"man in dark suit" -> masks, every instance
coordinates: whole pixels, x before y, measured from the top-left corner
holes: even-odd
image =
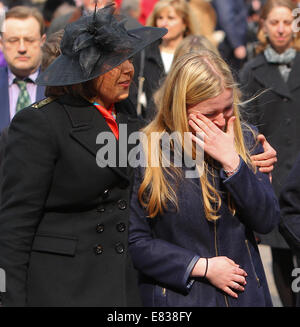
[[[44,87],[40,87],[35,84],[35,81],[38,76],[42,57],[42,50],[41,48],[45,41],[44,26],[43,17],[37,9],[29,7],[19,6],[11,9],[6,14],[3,31],[0,40],[0,49],[2,50],[8,66],[0,68],[0,96],[1,100],[0,107],[0,132],[8,125],[17,111],[31,104],[44,98]]]

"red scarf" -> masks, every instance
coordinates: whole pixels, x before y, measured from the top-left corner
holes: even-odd
[[[114,105],[111,106],[108,110],[102,106],[97,103],[94,103],[94,105],[98,110],[104,118],[106,122],[115,136],[118,141],[119,137],[119,133],[118,126],[116,120],[116,115]]]

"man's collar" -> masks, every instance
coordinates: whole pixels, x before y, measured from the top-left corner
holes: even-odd
[[[16,77],[10,69],[8,65],[8,78],[9,86],[11,86],[13,84],[14,80]],[[37,70],[33,73],[26,78],[28,78],[32,80],[34,83],[37,78],[39,74],[40,70],[39,68],[38,70]]]

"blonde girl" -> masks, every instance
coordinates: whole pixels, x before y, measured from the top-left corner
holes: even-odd
[[[129,245],[134,264],[140,272],[140,287],[144,306],[271,306],[272,304],[263,268],[253,233],[254,230],[265,234],[278,223],[279,217],[278,205],[267,176],[256,170],[251,161],[250,155],[262,151],[261,147],[255,141],[255,134],[252,129],[241,122],[239,112],[239,92],[227,64],[215,53],[207,51],[187,54],[178,59],[170,71],[161,90],[156,118],[143,131],[147,137],[144,143],[144,152],[148,155],[146,168],[137,170],[131,203],[131,217]],[[154,133],[171,133],[175,131],[184,138],[185,133],[189,132],[194,143],[204,151],[203,175],[196,178],[186,178],[184,173],[188,167],[162,166],[164,154],[160,142],[151,142]],[[161,163],[156,167],[151,166],[151,156],[156,152]],[[181,146],[185,151],[184,141]]]

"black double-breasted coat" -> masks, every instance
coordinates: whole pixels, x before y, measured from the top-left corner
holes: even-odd
[[[42,105],[34,105],[23,110],[15,116],[9,130],[3,169],[2,198],[0,217],[0,265],[6,272],[7,282],[3,300],[5,306],[135,306],[139,304],[136,276],[127,250],[129,198],[131,173],[130,167],[118,167],[118,158],[126,158],[126,141],[120,136],[120,142],[116,141],[116,167],[99,168],[105,157],[99,159],[99,150],[108,144],[100,144],[99,132],[111,132],[105,120],[95,107],[84,100],[67,95]],[[117,122],[126,126],[128,134],[140,128],[138,121],[128,116],[129,102],[126,100],[116,105],[117,113]],[[122,153],[119,155],[119,143]]]
[[[246,106],[244,113],[246,120],[255,125],[265,136],[277,152],[277,156],[278,160],[272,173],[273,178],[272,182],[276,195],[279,196],[280,192],[300,150],[300,65],[300,54],[298,51],[292,65],[292,69],[287,82],[285,82],[279,72],[278,65],[268,63],[265,58],[264,53],[260,54],[246,64],[241,72],[241,77],[242,91],[246,100],[253,99]],[[268,244],[275,247],[288,247],[276,229],[273,232],[263,237],[263,241]]]

